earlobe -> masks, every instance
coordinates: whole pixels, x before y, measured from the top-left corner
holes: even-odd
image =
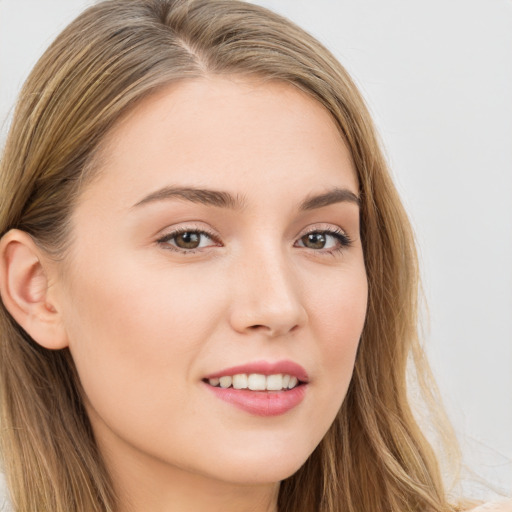
[[[55,299],[50,292],[48,270],[43,253],[28,234],[19,230],[11,230],[3,236],[0,242],[0,292],[3,303],[14,319],[31,337],[36,342],[47,349],[60,349],[68,346],[67,337]]]

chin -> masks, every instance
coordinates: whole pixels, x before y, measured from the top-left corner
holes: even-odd
[[[222,464],[218,465],[218,470],[217,477],[223,480],[242,485],[253,485],[277,483],[288,478],[298,471],[306,461],[311,453],[298,454],[296,450],[290,449],[287,453],[266,451],[257,453],[247,451],[238,457],[224,457]]]

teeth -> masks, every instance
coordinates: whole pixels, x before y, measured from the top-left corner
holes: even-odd
[[[280,373],[276,375],[269,375],[266,380],[266,386],[267,390],[281,390],[283,387],[283,377]]]
[[[298,383],[298,379],[296,377],[292,376],[291,376],[288,384],[288,388],[291,389],[295,387]]]
[[[233,376],[233,388],[238,389],[246,389],[248,386],[248,378],[246,374],[238,374]]]
[[[257,391],[262,391],[266,389],[266,378],[264,375],[260,374],[250,374],[248,377],[248,387],[250,390]]]
[[[249,389],[255,391],[279,391],[288,389],[292,389],[298,385],[299,381],[295,376],[291,376],[287,374],[275,374],[266,376],[261,374],[237,374],[233,376],[225,376],[218,378],[209,379],[208,382],[211,386],[225,388],[233,387],[235,389]]]
[[[232,384],[232,377],[230,376],[224,376],[219,379],[221,389],[222,388],[227,388],[231,386]]]

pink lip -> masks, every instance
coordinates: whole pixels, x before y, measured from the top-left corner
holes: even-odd
[[[238,408],[255,415],[260,416],[275,416],[283,414],[300,404],[304,398],[308,384],[302,384],[292,389],[284,391],[253,391],[246,389],[223,388],[217,387],[204,383],[205,386],[220,399],[233,405]]]
[[[301,366],[291,361],[285,360],[271,363],[264,361],[259,361],[228,368],[209,375],[203,379],[204,385],[215,395],[222,400],[233,405],[238,408],[257,416],[276,416],[286,413],[301,403],[305,396],[307,385],[309,379],[306,370]],[[254,391],[246,389],[222,388],[209,385],[207,380],[224,376],[231,376],[244,373],[249,374],[256,373],[266,375],[282,373],[294,376],[302,383],[298,386],[290,390],[274,391]]]
[[[216,372],[205,377],[207,379],[219,378],[223,376],[232,376],[238,374],[250,374],[254,373],[266,375],[279,374],[287,374],[296,377],[300,382],[305,383],[309,381],[308,375],[305,369],[300,365],[289,360],[276,361],[278,362],[257,361],[243,365],[235,366]]]

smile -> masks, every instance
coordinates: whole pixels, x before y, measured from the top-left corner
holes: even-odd
[[[295,408],[302,402],[309,387],[309,378],[305,369],[301,366],[289,360],[273,362],[259,361],[243,365],[227,368],[203,378],[203,382],[208,390],[221,400],[241,410],[257,416],[277,416],[282,415]]]
[[[214,378],[208,379],[208,383],[212,386],[226,389],[231,387],[234,389],[248,389],[254,391],[279,391],[292,389],[299,385],[299,381],[297,377],[286,374],[276,374],[266,375],[255,373],[248,374],[243,373],[230,376],[223,376],[219,378]]]

